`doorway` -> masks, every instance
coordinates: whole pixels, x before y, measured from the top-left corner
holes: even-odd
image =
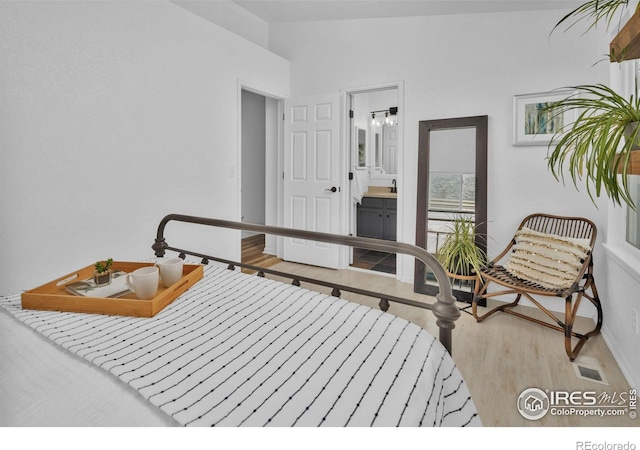
[[[266,97],[243,89],[241,95],[241,165],[242,170],[241,179],[241,222],[265,225],[266,201],[265,186],[266,182]],[[243,233],[243,238],[248,237]]]
[[[240,141],[241,145],[240,158],[240,209],[242,222],[266,225],[278,225],[280,187],[278,182],[280,169],[281,123],[282,100],[242,86],[240,93]],[[256,236],[251,233],[242,232],[242,262],[246,262],[250,259],[263,258],[278,255],[278,241],[276,236]],[[273,259],[274,263],[279,262]]]
[[[242,144],[241,154],[239,158],[241,183],[239,183],[242,221],[260,223],[268,225],[297,227],[286,222],[285,206],[286,162],[294,159],[285,157],[285,144],[291,127],[285,116],[292,115],[289,121],[294,120],[296,112],[314,110],[316,117],[343,116],[343,123],[331,133],[343,136],[337,147],[342,149],[338,157],[342,169],[339,177],[344,177],[344,184],[338,179],[337,190],[340,195],[340,185],[347,187],[340,196],[340,231],[356,235],[356,204],[351,200],[354,190],[352,181],[347,181],[347,172],[351,175],[354,171],[355,165],[352,159],[351,140],[354,135],[352,123],[347,114],[326,114],[331,111],[338,113],[340,104],[350,106],[352,96],[360,93],[382,91],[395,92],[396,105],[394,112],[397,120],[396,177],[386,169],[380,170],[380,165],[376,166],[375,141],[375,132],[370,132],[373,137],[370,146],[369,167],[374,173],[371,184],[385,184],[394,186],[397,190],[397,208],[393,213],[397,216],[393,223],[394,239],[401,240],[402,226],[402,138],[403,82],[380,85],[341,91],[342,100],[322,97],[314,108],[297,108],[291,99],[284,99],[243,84],[239,88],[240,122],[239,139]],[[264,253],[286,259],[284,239],[273,236],[266,236]],[[348,268],[353,256],[345,251],[341,257],[340,268]],[[257,182],[252,174],[258,165],[264,168],[264,181]],[[251,133],[261,137],[257,146],[260,150],[246,148],[244,144],[256,138]],[[321,190],[335,192],[334,183],[329,183]],[[398,261],[397,270],[391,271],[401,278],[402,266]],[[362,111],[364,116],[371,114],[371,108]],[[257,197],[263,199],[260,205],[252,200]],[[382,161],[386,158],[378,153],[377,161]],[[383,141],[381,133],[378,137],[379,146]],[[393,105],[385,100],[386,109]],[[257,156],[248,156],[257,151]],[[264,132],[255,131],[264,128]],[[332,105],[328,110],[326,105]],[[248,206],[256,203],[255,207]]]
[[[338,93],[293,98],[274,97],[242,84],[239,90],[239,139],[241,146],[239,162],[242,181],[238,184],[241,194],[239,199],[242,221],[277,226],[340,234],[345,232],[340,221],[344,218],[339,209],[346,194],[341,179],[346,180],[340,142],[340,99]],[[313,241],[267,235],[264,252],[288,261],[334,268],[346,268],[348,264],[346,251],[343,246],[318,244]],[[256,171],[264,173],[264,181],[260,175]]]
[[[402,220],[400,196],[402,195],[402,174],[401,115],[402,85],[399,83],[349,91],[346,97],[349,121],[348,134],[351,188],[349,211],[349,228],[352,235],[390,240],[399,240],[398,231],[402,229],[401,224]],[[350,267],[400,276],[399,265],[395,254],[353,249]]]

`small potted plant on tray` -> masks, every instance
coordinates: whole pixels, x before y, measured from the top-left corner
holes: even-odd
[[[105,261],[99,261],[95,263],[94,281],[97,286],[101,286],[110,284],[112,279],[112,272],[111,268],[114,260],[110,258]]]

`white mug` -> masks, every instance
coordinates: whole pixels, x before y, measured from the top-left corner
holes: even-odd
[[[142,299],[152,299],[156,294],[158,289],[159,277],[159,271],[157,267],[153,266],[146,267],[143,267],[135,270],[131,273],[127,274],[126,279],[127,284],[132,291],[136,294],[137,298]]]
[[[160,271],[160,277],[162,280],[165,287],[167,288],[169,287],[181,279],[183,275],[183,266],[184,260],[178,257],[173,257],[160,261],[156,263]]]

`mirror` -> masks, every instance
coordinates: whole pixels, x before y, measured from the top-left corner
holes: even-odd
[[[372,177],[384,178],[385,175],[392,178],[397,176],[397,122],[392,122],[392,124],[378,122],[371,125],[372,133],[375,138],[374,143],[374,152],[375,156]]]
[[[358,167],[366,167],[367,160],[366,157],[366,130],[361,128],[356,128],[356,137],[357,161]]]
[[[419,121],[418,185],[417,197],[416,244],[434,255],[451,229],[451,221],[457,217],[466,217],[474,220],[476,227],[476,245],[486,252],[487,212],[487,116],[469,117]],[[433,276],[422,262],[416,261],[414,280],[414,291],[432,295],[439,292]],[[455,296],[459,301],[472,302],[474,280],[451,278]]]
[[[381,167],[383,163],[382,160],[382,135],[381,130],[376,130],[374,125],[373,128],[374,142],[375,166],[376,167]]]

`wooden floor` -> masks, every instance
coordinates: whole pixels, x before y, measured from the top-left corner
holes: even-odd
[[[517,399],[524,389],[534,387],[547,391],[589,391],[611,395],[628,394],[630,388],[601,335],[591,338],[579,355],[595,358],[602,368],[609,386],[577,378],[574,367],[565,354],[562,333],[506,314],[497,314],[479,324],[470,314],[463,313],[461,318],[457,321],[453,336],[453,358],[468,385],[484,426],[535,427],[577,426],[600,427],[640,426],[640,418],[632,419],[628,416],[604,417],[557,416],[549,413],[540,420],[531,421],[522,417],[516,407]],[[412,285],[399,282],[393,277],[368,271],[347,270],[339,271],[283,262],[272,267],[285,272],[332,280],[338,283],[363,286],[370,290],[391,293],[413,299],[431,301],[431,298],[414,293]],[[430,311],[408,306],[392,304],[388,312],[413,322],[431,332],[434,336],[438,335],[435,319]],[[366,298],[355,294],[343,293],[343,298],[377,308],[378,300]],[[578,318],[576,325],[579,330],[594,325],[590,319]],[[329,293],[330,289],[302,285],[307,288]]]
[[[259,234],[248,237],[242,239],[241,262],[247,264],[255,265],[263,268],[267,268],[279,263],[283,261],[282,260],[272,255],[266,254],[264,253],[265,243],[265,237],[263,234]],[[255,270],[247,269],[241,269],[245,273],[255,273]]]

